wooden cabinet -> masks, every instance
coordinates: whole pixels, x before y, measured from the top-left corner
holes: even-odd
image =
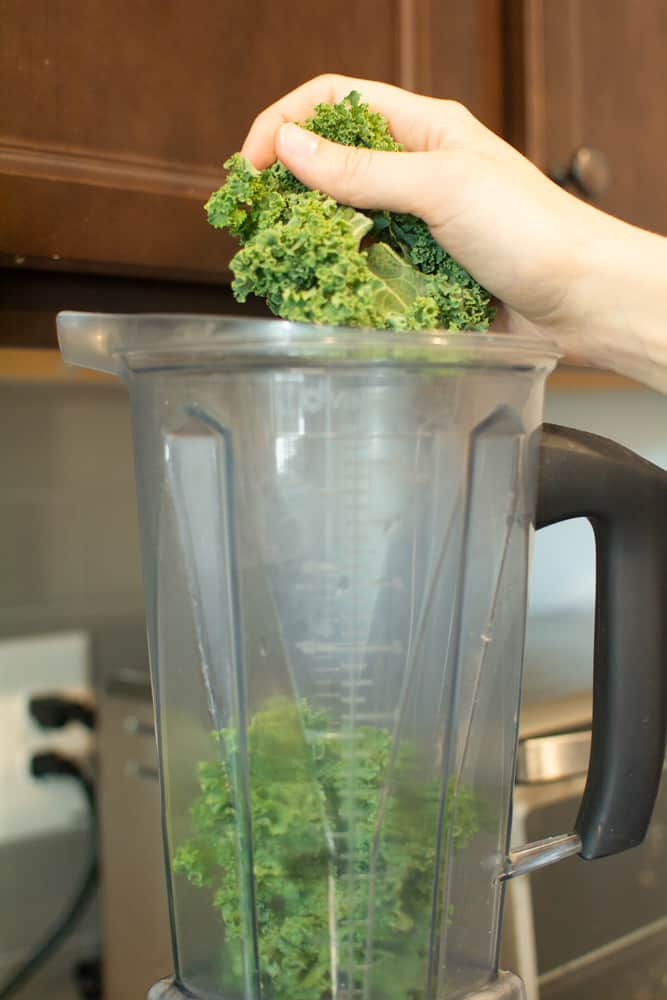
[[[608,168],[608,182],[598,172],[593,181],[592,201],[602,209],[642,227],[667,235],[667,185],[664,178],[667,143],[665,100],[667,93],[667,3],[663,0],[509,0],[506,21],[508,52],[506,83],[508,137],[545,170],[563,176],[580,147]]]
[[[255,113],[293,87],[322,71],[334,71],[459,96],[492,124],[500,125],[500,0],[475,0],[461,13],[459,3],[434,0],[367,0],[343,5],[333,0],[247,0],[242,4],[221,0],[120,0],[112,5],[105,0],[43,0],[27,5],[17,0],[3,0],[1,5],[6,57],[0,62],[0,91],[5,97],[0,115],[0,202],[6,217],[0,230],[0,252],[4,265],[213,281],[225,280],[232,243],[207,226],[201,203],[223,181],[222,163],[241,143]]]
[[[236,308],[228,289],[233,241],[207,227],[202,204],[223,179],[222,162],[239,146],[256,111],[302,81],[326,70],[388,81],[422,93],[458,99],[548,171],[564,174],[576,150],[583,146],[607,160],[609,189],[595,199],[602,208],[647,228],[667,233],[664,169],[667,147],[663,96],[667,91],[667,3],[663,0],[387,0],[361,0],[346,4],[325,0],[247,0],[242,5],[225,0],[89,0],[84,4],[71,0],[0,0],[3,46],[0,85],[0,344],[46,346],[54,342],[53,315],[58,308],[195,311],[230,311]],[[256,302],[243,310],[265,311]]]

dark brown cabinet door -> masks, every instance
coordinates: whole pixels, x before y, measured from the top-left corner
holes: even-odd
[[[510,137],[544,169],[562,178],[568,175],[571,188],[585,191],[600,208],[642,227],[667,234],[667,2],[663,0],[510,0],[508,83]]]
[[[232,244],[206,225],[201,203],[222,180],[222,162],[239,146],[256,111],[306,79],[326,70],[388,81],[463,99],[493,125],[500,114],[500,36],[493,31],[499,20],[500,0],[473,0],[468,5],[448,0],[364,0],[343,4],[335,0],[246,0],[242,4],[221,0],[86,0],[38,0],[34,3],[0,0],[4,52],[0,67],[0,197],[4,216],[0,231],[0,264],[173,277],[201,281],[225,279]]]

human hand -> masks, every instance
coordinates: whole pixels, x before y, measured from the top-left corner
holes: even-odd
[[[459,103],[411,94],[391,85],[335,75],[324,75],[307,82],[262,112],[253,124],[240,152],[261,170],[279,158],[302,182],[354,207],[413,213],[426,221],[435,239],[502,303],[495,326],[508,333],[529,333],[555,340],[563,352],[604,367],[615,368],[654,384],[653,362],[664,366],[667,350],[661,330],[656,344],[614,344],[613,328],[620,315],[633,326],[617,278],[627,289],[627,264],[619,269],[618,258],[637,259],[657,248],[645,239],[658,241],[663,262],[667,263],[666,241],[619,222],[562,190],[521,154],[480,123]],[[311,115],[316,104],[338,102],[353,89],[387,118],[393,136],[404,145],[404,153],[382,152],[337,145],[293,124]],[[652,277],[638,265],[636,279],[653,293]],[[636,315],[640,339],[653,316]],[[663,366],[660,385],[666,380]]]

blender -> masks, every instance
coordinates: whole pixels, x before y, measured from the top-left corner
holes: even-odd
[[[497,968],[505,880],[574,853],[590,860],[640,844],[650,820],[665,749],[665,655],[666,477],[662,471],[606,439],[542,424],[544,383],[558,356],[547,343],[502,335],[335,329],[268,320],[197,316],[114,316],[62,313],[57,322],[65,361],[117,374],[128,383],[131,402],[148,634],[160,770],[164,842],[175,972],[150,990],[149,1000],[498,1000],[524,997],[520,978]],[[528,569],[533,528],[576,516],[589,517],[596,536],[597,576],[593,743],[586,791],[573,829],[512,850],[509,843],[520,702]]]

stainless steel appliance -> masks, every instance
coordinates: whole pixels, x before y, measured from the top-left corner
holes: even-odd
[[[99,692],[100,808],[100,839],[103,879],[101,896],[103,947],[103,994],[106,1000],[140,1000],[171,959],[171,948],[160,821],[160,798],[152,701],[148,674],[139,669],[120,669],[111,675]]]
[[[545,868],[507,885],[502,942],[502,963],[522,975],[528,1000],[666,1000],[667,996],[667,783],[663,777],[653,817],[644,844],[630,851],[585,865],[577,858],[568,859],[556,868]],[[554,828],[566,827],[574,820],[584,786],[591,744],[591,696],[577,695],[570,698],[524,707],[522,714],[512,834],[513,843],[541,838]]]

